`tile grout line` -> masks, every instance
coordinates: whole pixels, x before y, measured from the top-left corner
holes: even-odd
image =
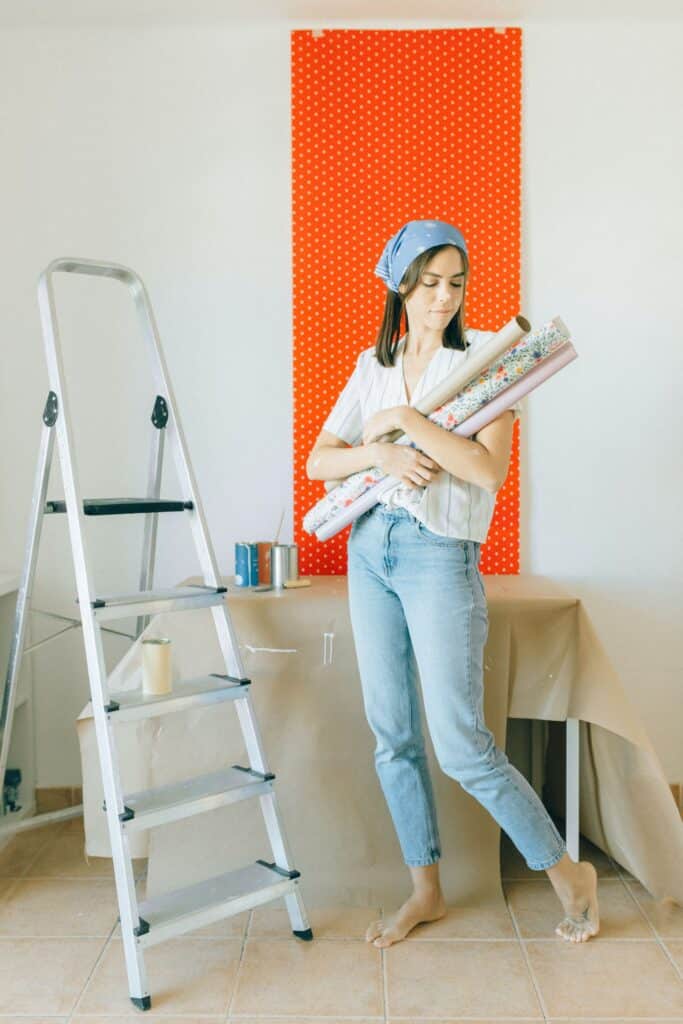
[[[4,904],[15,891],[18,885],[22,880],[22,876],[7,876],[0,879],[0,882],[11,882],[4,894],[5,895],[0,896],[0,907]]]
[[[644,918],[653,933],[656,941],[660,946],[664,954],[671,963],[678,977],[683,981],[683,972],[679,967],[665,943],[664,938],[660,935],[636,897],[628,885],[625,879],[621,878],[630,897],[635,903],[639,911]]]
[[[426,937],[421,938],[408,936],[403,941],[411,944],[450,943],[513,943],[517,941],[515,936],[507,938],[497,937],[472,937],[462,936],[430,938]],[[318,938],[314,941],[320,943],[366,943],[365,939],[360,936],[331,935]],[[280,935],[264,935],[259,937],[271,942],[280,942],[284,943],[289,941],[289,937]],[[198,941],[211,941],[215,936],[191,936]],[[653,940],[622,939],[609,941],[651,941]],[[545,940],[541,938],[537,941],[555,941],[551,938]],[[67,936],[52,936],[56,937],[69,937]],[[380,948],[390,948],[388,947],[376,947]]]
[[[388,1024],[389,1009],[388,998],[387,967],[387,963],[385,955],[385,947],[380,947],[380,959],[382,974],[382,1011],[384,1024]],[[384,906],[380,904],[379,911],[381,920],[384,922],[385,919]]]
[[[244,1020],[271,1019],[296,1022],[303,1021],[372,1021],[380,1022],[382,1018],[376,1015],[347,1015],[342,1017],[320,1014],[314,1016],[297,1014],[288,1015],[268,1013],[264,1015],[239,1014],[229,1018],[230,1024]],[[452,1022],[470,1021],[476,1024],[484,1024],[489,1021],[509,1022],[514,1021],[536,1024],[543,1018],[526,1016],[518,1017],[507,1015],[501,1017],[489,1015],[485,1018],[464,1016],[460,1015],[452,1018],[441,1015],[434,1017],[422,1017],[393,1015],[391,1021],[408,1021],[412,1024],[420,1024],[424,1021]],[[628,1024],[663,1024],[670,1022],[681,1024],[683,1017],[628,1017]],[[0,1014],[0,1021],[19,1019],[35,1020],[35,1014],[27,1013]],[[584,1018],[592,1024],[599,1022],[615,1022],[615,1024],[624,1024],[624,1016],[617,1017],[596,1017]],[[222,1019],[221,1015],[197,1012],[191,1015],[192,1019],[204,1020],[216,1022]],[[72,1015],[77,1021],[81,1018],[111,1019],[111,1013]],[[66,1014],[43,1014],[39,1019],[66,1021],[72,1019]],[[188,1019],[188,1012],[163,1013],[164,1020]],[[577,1021],[576,1017],[566,1017],[555,1015],[547,1024],[563,1021]],[[127,1015],[117,1014],[113,1017],[124,1019]]]
[[[240,973],[242,966],[246,944],[249,939],[254,915],[254,908],[250,908],[248,912],[248,918],[243,933],[239,959],[235,976],[233,990],[226,1009],[225,1018],[226,1023],[231,1018],[231,1009],[237,992]]]
[[[230,1024],[244,1019],[249,1020],[267,1020],[292,1021],[297,1024],[301,1021],[331,1021],[335,1024],[339,1024],[339,1020],[348,1021],[359,1021],[363,1024],[367,1021],[382,1021],[381,1017],[366,1014],[341,1017],[334,1017],[328,1014],[317,1014],[313,1017],[297,1014],[265,1014],[255,1017],[251,1014],[244,1014],[230,1018]],[[475,1017],[417,1017],[413,1014],[407,1017],[403,1017],[395,1013],[391,1018],[392,1021],[410,1021],[410,1024],[423,1024],[423,1021],[438,1021],[438,1024],[457,1024],[461,1021],[472,1021],[478,1024],[489,1021],[511,1021],[528,1022],[528,1024],[540,1024],[542,1017]],[[657,1024],[668,1020],[683,1021],[683,1017],[670,1018],[660,1017],[656,1018],[646,1018],[648,1024]],[[605,1019],[623,1022],[624,1017],[614,1018]],[[575,1018],[554,1018],[554,1020],[574,1020]],[[629,1024],[633,1021],[637,1023],[638,1017],[629,1018]],[[173,1020],[173,1014],[165,1014],[164,1017]],[[592,1022],[601,1018],[591,1018]]]
[[[76,1012],[79,1004],[85,993],[95,972],[111,943],[118,924],[118,918],[114,923],[109,934],[104,943],[81,989],[76,998],[71,1011],[66,1017],[66,1024],[71,1024],[72,1018]]]
[[[529,958],[528,952],[524,941],[522,937],[512,908],[505,894],[505,901],[526,965],[539,1002],[544,1021],[549,1021],[549,1014]]]

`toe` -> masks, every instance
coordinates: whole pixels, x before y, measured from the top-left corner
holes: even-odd
[[[366,932],[366,941],[372,941],[382,934],[383,928],[383,921],[378,920],[371,923]]]
[[[577,931],[575,923],[571,919],[567,917],[560,922],[555,930],[561,937],[567,941],[577,941]]]

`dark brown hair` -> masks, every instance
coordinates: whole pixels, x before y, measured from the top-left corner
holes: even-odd
[[[405,300],[420,283],[422,273],[426,265],[436,254],[450,245],[439,245],[428,249],[416,257],[407,267],[401,282],[407,288],[404,293],[391,291],[388,287],[382,321],[376,341],[375,352],[378,362],[383,366],[393,366],[395,362],[395,351],[397,343],[405,332],[402,328],[402,321],[405,312],[406,331],[408,327],[408,318],[405,306]],[[465,317],[467,283],[469,272],[469,263],[466,253],[457,247],[462,256],[464,273],[461,306],[445,328],[443,339],[443,347],[465,351],[468,345],[465,335],[466,326]]]

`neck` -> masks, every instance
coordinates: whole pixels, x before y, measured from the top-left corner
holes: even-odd
[[[407,332],[404,350],[405,354],[419,359],[433,352],[437,349],[443,347],[443,331],[435,332],[426,330],[420,333]]]

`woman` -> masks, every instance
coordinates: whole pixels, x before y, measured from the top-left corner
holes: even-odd
[[[370,925],[365,938],[381,948],[403,939],[416,924],[445,916],[446,908],[439,880],[440,841],[433,793],[424,747],[416,685],[418,668],[428,724],[439,766],[485,807],[521,852],[530,869],[546,871],[567,915],[554,930],[568,941],[584,941],[599,931],[596,870],[590,862],[572,862],[563,839],[532,787],[498,747],[483,718],[483,652],[488,633],[488,613],[478,562],[499,490],[508,472],[516,405],[469,439],[448,432],[423,416],[412,406],[492,334],[465,328],[465,297],[469,268],[466,243],[459,229],[440,221],[409,221],[387,242],[375,273],[388,284],[383,320],[375,346],[362,352],[307,461],[309,479],[336,479],[375,465],[402,482],[353,523],[348,543],[349,606],[367,719],[376,739],[375,766],[413,884],[413,893],[394,915]],[[404,432],[416,447],[378,440],[396,428]],[[408,330],[401,337],[401,321],[405,310]]]

